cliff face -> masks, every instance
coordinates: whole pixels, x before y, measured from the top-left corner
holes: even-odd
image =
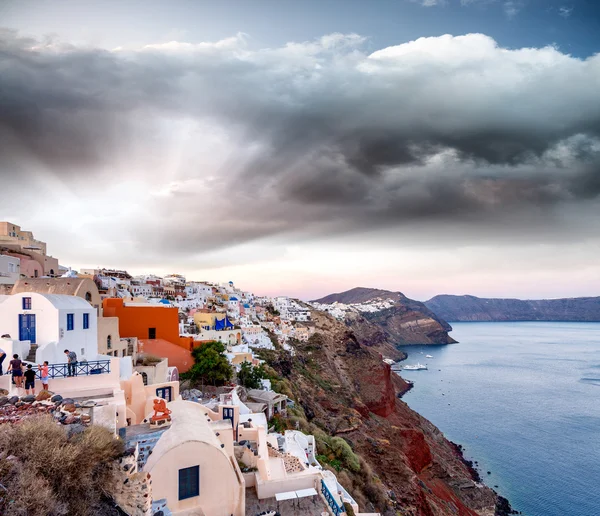
[[[447,334],[453,329],[449,324],[421,302],[410,299],[400,292],[393,292],[385,290],[359,287],[342,293],[331,294],[314,302],[324,304],[342,303],[346,305],[358,305],[371,303],[377,300],[385,301],[389,300],[393,302],[391,306],[375,311],[364,311],[356,310],[348,311],[346,315],[346,323],[359,337],[367,342],[374,339],[385,340],[398,345],[435,344],[447,344],[457,342]]]
[[[470,296],[438,295],[424,303],[427,307],[446,320],[455,322],[488,321],[537,321],[596,322],[600,321],[600,297],[576,298],[545,300],[489,299]]]
[[[494,515],[498,497],[492,490],[476,482],[456,447],[446,440],[438,429],[407,406],[397,395],[408,389],[408,384],[393,372],[372,347],[361,344],[360,339],[342,323],[321,312],[316,311],[312,313],[318,331],[308,342],[295,344],[297,351],[295,357],[280,358],[286,354],[280,350],[281,356],[268,362],[288,380],[293,395],[302,408],[310,424],[325,430],[329,435],[343,437],[363,462],[360,472],[349,473],[342,469],[337,476],[365,511],[376,509],[390,515],[434,516],[449,515],[455,516]],[[319,453],[327,453],[322,448]]]

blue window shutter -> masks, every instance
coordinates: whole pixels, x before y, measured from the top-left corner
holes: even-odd
[[[83,329],[89,329],[89,315],[88,313],[84,313],[83,316]]]
[[[179,471],[179,500],[183,500],[191,497],[199,496],[200,492],[199,477],[199,466],[192,466],[192,467],[181,469]]]
[[[22,309],[25,310],[30,310],[32,306],[32,298],[30,297],[23,297],[22,300]]]
[[[67,314],[67,331],[70,331],[74,329],[74,314]]]

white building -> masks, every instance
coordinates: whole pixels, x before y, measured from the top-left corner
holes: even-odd
[[[152,285],[147,284],[143,283],[144,284],[132,284],[129,288],[129,292],[134,296],[138,296],[147,297],[151,296],[153,291],[152,289]]]
[[[178,285],[182,286],[182,287],[186,285],[186,279],[184,276],[177,274],[170,274],[172,275],[165,276],[163,279],[163,284],[166,285]]]
[[[240,303],[239,299],[235,296],[230,296],[227,305],[227,311],[235,317],[239,317],[240,313]]]
[[[20,350],[20,358],[26,359],[30,349],[30,343],[38,346],[32,361],[38,364],[46,360],[52,363],[66,363],[65,349],[75,351],[79,361],[89,361],[98,360],[98,349],[97,316],[96,311],[85,299],[75,296],[28,292],[6,296],[0,299],[0,335],[9,334],[15,343],[15,348]]]
[[[311,320],[311,314],[310,310],[308,310],[301,308],[292,308],[288,310],[288,318],[295,321],[302,322],[307,322]]]
[[[0,255],[0,284],[14,284],[20,277],[20,258],[6,255]]]

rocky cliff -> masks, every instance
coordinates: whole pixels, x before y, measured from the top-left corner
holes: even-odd
[[[600,297],[574,298],[543,300],[495,299],[489,299],[466,295],[457,296],[453,295],[437,295],[424,304],[445,320],[456,322],[485,321],[541,321],[596,322],[600,321]]]
[[[296,343],[296,355],[292,356],[282,350],[265,352],[264,358],[284,379],[279,387],[296,400],[295,424],[307,432],[314,433],[322,462],[335,468],[340,481],[358,502],[363,511],[378,510],[387,515],[422,516],[469,516],[502,514],[496,507],[500,499],[493,490],[479,483],[463,460],[458,448],[450,443],[436,427],[413,411],[397,395],[407,390],[408,384],[393,372],[374,348],[364,345],[345,324],[322,312],[314,311],[313,316],[317,332],[305,343]],[[351,450],[339,455],[338,451],[348,445]]]
[[[400,292],[358,287],[342,293],[331,294],[313,302],[323,305],[342,306],[346,323],[356,333],[359,338],[386,340],[401,345],[430,344],[447,344],[457,342],[447,333],[453,329],[449,324],[421,302],[410,299]]]

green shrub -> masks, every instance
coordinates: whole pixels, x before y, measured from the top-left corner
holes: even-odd
[[[249,362],[245,361],[240,365],[240,370],[237,375],[238,384],[250,389],[258,389],[261,385],[261,380],[267,378],[267,374],[263,366],[253,367]]]
[[[357,455],[352,450],[350,446],[343,438],[337,437],[333,437],[331,440],[331,449],[344,466],[354,472],[360,471],[360,463]]]
[[[194,382],[199,382],[216,385],[221,385],[230,380],[234,372],[225,355],[225,347],[221,342],[211,341],[194,348],[192,352],[192,356],[195,362],[188,372],[181,375],[182,379],[188,379]]]
[[[290,425],[288,420],[283,418],[280,414],[276,414],[268,421],[268,427],[273,428],[275,432],[283,434],[287,430],[291,429]]]

